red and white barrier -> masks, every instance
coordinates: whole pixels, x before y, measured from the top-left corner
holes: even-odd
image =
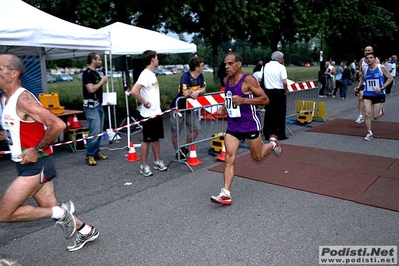
[[[289,84],[288,87],[289,92],[299,91],[308,89],[312,89],[316,87],[317,87],[317,81],[304,81],[306,82],[301,82]]]
[[[220,104],[224,104],[225,98],[224,92],[221,93],[204,96],[196,97],[198,98],[194,99],[188,98],[186,102],[186,107],[189,108],[198,108],[200,107],[213,105]]]

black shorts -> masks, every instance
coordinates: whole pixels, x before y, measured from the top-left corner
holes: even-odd
[[[363,94],[363,100],[367,100],[366,99],[371,101],[373,105],[376,104],[380,103],[384,103],[385,101],[385,93],[384,95],[374,96],[364,96]]]
[[[40,174],[40,182],[41,184],[51,180],[55,177],[57,173],[55,167],[54,160],[52,155],[48,156],[45,156],[41,158],[35,163],[24,164],[16,163],[18,174],[18,176],[32,176]]]
[[[150,119],[142,123],[143,129],[143,142],[152,142],[157,141],[162,138],[164,138],[164,136],[163,121],[162,116],[157,116],[155,117]]]
[[[260,134],[260,131],[248,132],[243,133],[241,132],[235,132],[227,130],[226,133],[227,134],[229,134],[240,140],[248,139],[250,140],[258,138]]]

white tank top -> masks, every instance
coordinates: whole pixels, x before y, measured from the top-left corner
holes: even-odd
[[[15,162],[19,162],[23,159],[18,157],[25,149],[35,147],[45,135],[46,126],[42,124],[35,121],[27,121],[21,120],[16,111],[17,103],[19,97],[24,91],[28,91],[24,88],[20,87],[14,93],[8,100],[6,104],[6,97],[2,96],[1,103],[0,114],[2,126],[5,131],[6,139],[7,139],[11,154],[11,159]],[[52,149],[51,147],[45,150],[45,154],[52,154]],[[39,103],[38,99],[32,94]]]

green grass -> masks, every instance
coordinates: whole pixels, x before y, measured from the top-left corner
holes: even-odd
[[[49,92],[54,92],[58,93],[61,105],[68,109],[75,109],[82,110],[82,83],[78,80],[77,75],[72,75],[75,79],[71,82],[58,82],[49,84]],[[180,75],[173,75],[171,76],[158,76],[158,80],[160,85],[161,97],[162,106],[163,110],[169,109],[168,105],[177,92],[178,85],[180,80]],[[319,70],[319,66],[313,66],[311,67],[287,67],[288,78],[296,82],[301,81],[317,79],[317,74]],[[116,108],[118,113],[124,113],[126,104],[122,78],[114,78],[114,90],[118,95]],[[214,92],[220,90],[220,85],[218,81],[215,82],[213,78],[213,73],[205,72],[204,76],[207,83],[207,92]],[[133,109],[135,105],[134,99],[130,95],[129,100],[129,106]],[[243,71],[252,73],[252,68],[243,68]],[[111,82],[109,82],[109,91],[112,92]],[[102,90],[106,91],[106,87],[104,85]]]

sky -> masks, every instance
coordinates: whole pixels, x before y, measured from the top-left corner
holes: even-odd
[[[184,36],[186,41],[190,43],[192,42],[192,37],[193,39],[194,34],[186,34],[185,32]],[[170,33],[167,34],[167,35],[177,39],[179,39],[179,35],[175,33],[170,32]]]

